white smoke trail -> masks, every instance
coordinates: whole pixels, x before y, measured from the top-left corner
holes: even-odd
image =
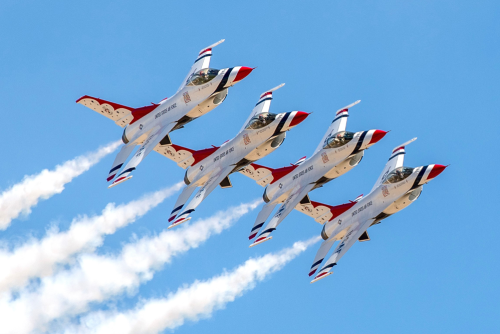
[[[122,141],[117,141],[100,148],[96,151],[85,155],[79,156],[72,160],[67,161],[61,165],[56,166],[53,170],[44,169],[40,174],[25,176],[21,182],[14,185],[0,194],[0,230],[4,230],[10,225],[11,221],[22,214],[27,215],[31,213],[31,208],[37,204],[40,199],[45,200],[56,194],[61,193],[64,189],[64,185],[72,181],[72,179],[78,176],[86,171],[104,157],[117,149]]]
[[[81,216],[74,219],[69,229],[63,232],[49,231],[45,237],[39,240],[31,240],[10,251],[6,249],[0,250],[0,292],[4,292],[10,289],[22,287],[33,277],[42,277],[51,275],[57,264],[68,263],[74,254],[84,251],[91,251],[102,243],[103,235],[114,233],[117,229],[125,226],[133,222],[159,204],[166,198],[181,188],[184,182],[179,182],[173,186],[144,196],[137,200],[117,206],[113,203],[108,204],[99,216]]]
[[[79,257],[78,263],[69,270],[63,271],[53,276],[42,279],[38,290],[24,289],[14,301],[5,296],[0,302],[0,325],[10,333],[28,333],[36,329],[43,329],[53,320],[65,316],[78,314],[87,310],[89,303],[102,301],[110,297],[138,287],[142,281],[151,279],[154,271],[170,260],[175,256],[198,246],[212,235],[217,234],[228,228],[242,216],[259,205],[261,200],[246,204],[217,213],[213,216],[176,230],[165,231],[154,237],[146,237],[124,246],[121,253],[117,256],[108,256],[92,254],[84,254]]]
[[[196,281],[188,287],[182,287],[166,298],[150,300],[142,303],[134,309],[125,312],[109,311],[99,311],[91,313],[80,320],[80,326],[65,328],[64,333],[87,333],[139,333],[144,334],[161,332],[166,329],[172,329],[180,326],[187,320],[194,321],[211,316],[214,311],[223,308],[227,303],[231,302],[248,290],[252,289],[257,282],[261,281],[268,275],[281,269],[287,263],[293,259],[312,244],[318,241],[320,237],[316,237],[304,242],[296,242],[292,247],[254,259],[250,259],[233,271],[224,273],[206,281]]]

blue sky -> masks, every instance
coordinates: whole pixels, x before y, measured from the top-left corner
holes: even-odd
[[[120,138],[122,130],[108,120],[74,101],[86,94],[138,108],[174,94],[200,49],[223,38],[227,41],[214,49],[211,67],[251,66],[258,69],[231,90],[222,106],[170,136],[174,142],[196,150],[219,144],[235,136],[262,92],[283,82],[287,85],[275,93],[271,112],[298,110],[314,113],[288,134],[282,147],[259,163],[278,168],[312,153],[336,110],[360,98],[362,103],[350,110],[348,130],[384,129],[392,132],[367,152],[361,164],[349,173],[311,194],[313,200],[336,205],[369,191],[394,147],[416,136],[418,140],[407,147],[405,166],[417,166],[434,163],[452,166],[427,186],[418,202],[369,230],[371,241],[353,246],[329,278],[310,286],[307,273],[318,246],[313,247],[209,319],[185,324],[174,331],[181,333],[218,332],[263,332],[348,331],[352,333],[386,333],[499,332],[499,229],[496,217],[499,158],[494,149],[499,123],[499,3],[492,1],[348,1],[314,2],[286,1],[218,2],[88,1],[84,3],[4,0],[0,5],[0,79],[0,104],[4,125],[0,137],[4,144],[0,186],[3,190],[32,175]],[[280,226],[271,242],[249,249],[247,236],[256,215],[256,210],[244,216],[233,227],[169,263],[135,293],[122,295],[105,303],[92,305],[92,309],[130,309],[141,299],[162,296],[198,279],[207,279],[256,256],[281,249],[320,233],[321,225],[295,211]],[[184,170],[154,152],[139,167],[132,180],[108,190],[105,180],[113,158],[112,154],[67,185],[63,192],[37,205],[29,217],[15,220],[10,228],[0,233],[0,240],[15,246],[30,236],[41,238],[52,223],[64,231],[77,214],[97,214],[110,202],[123,203],[182,180]],[[154,235],[166,228],[169,213],[175,201],[175,194],[136,222],[107,237],[97,252],[115,254],[135,235]],[[197,211],[193,218],[206,218],[217,211],[262,197],[263,189],[241,175],[232,176],[233,189],[216,189]]]

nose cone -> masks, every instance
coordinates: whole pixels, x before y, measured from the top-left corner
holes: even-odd
[[[444,171],[444,170],[447,166],[436,164],[432,167],[432,169],[429,174],[427,178],[429,180],[434,178]]]
[[[375,130],[375,131],[372,135],[372,136],[371,140],[369,144],[374,144],[381,140],[388,132],[381,130]]]
[[[254,68],[245,67],[241,67],[238,71],[234,80],[234,82],[237,82],[243,79],[249,75],[254,69]]]
[[[297,125],[307,118],[310,114],[310,113],[303,112],[301,111],[297,111],[293,117],[292,121],[291,119],[290,127],[296,126]]]

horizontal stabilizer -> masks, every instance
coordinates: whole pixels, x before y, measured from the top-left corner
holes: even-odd
[[[258,233],[260,229],[264,224],[269,216],[272,212],[278,203],[266,203],[258,214],[250,233],[249,240],[253,239]]]

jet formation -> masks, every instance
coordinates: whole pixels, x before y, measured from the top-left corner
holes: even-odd
[[[213,49],[225,40],[220,41],[200,50],[194,63],[175,94],[156,103],[138,108],[134,108],[86,95],[75,101],[112,120],[123,129],[122,138],[123,144],[106,176],[111,188],[132,178],[131,174],[148,154],[153,150],[174,161],[180,167],[186,170],[184,178],[185,185],[168,218],[169,229],[188,221],[203,201],[218,185],[222,188],[232,187],[231,174],[238,173],[248,176],[265,189],[263,195],[265,204],[257,215],[255,222],[250,231],[249,240],[255,239],[250,248],[272,239],[271,235],[294,208],[307,215],[323,226],[321,233],[323,240],[309,271],[309,277],[316,274],[311,284],[332,274],[332,269],[356,241],[370,241],[367,229],[411,204],[419,198],[423,186],[442,172],[447,166],[435,164],[412,168],[403,166],[406,145],[410,144],[415,138],[395,148],[381,174],[368,195],[361,195],[348,203],[335,206],[312,201],[309,196],[312,191],[347,173],[360,163],[366,150],[386,136],[387,131],[376,129],[355,132],[347,131],[347,119],[351,108],[358,104],[359,100],[337,111],[332,122],[310,158],[303,157],[288,167],[272,168],[257,164],[257,161],[270,154],[283,144],[287,132],[305,120],[311,114],[303,111],[272,113],[270,108],[273,95],[283,84],[262,93],[247,119],[235,137],[217,146],[199,150],[187,148],[173,143],[169,135],[173,131],[183,128],[189,123],[221,105],[228,95],[228,89],[248,76],[254,68],[241,66],[219,69],[209,67]],[[323,260],[338,241],[331,255],[321,267]],[[123,166],[131,154],[127,165]],[[269,222],[262,228],[271,215]]]

